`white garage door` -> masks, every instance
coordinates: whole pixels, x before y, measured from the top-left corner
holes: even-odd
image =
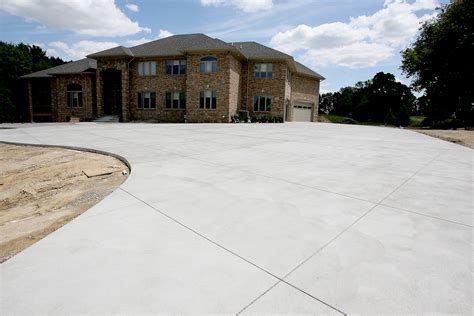
[[[293,109],[293,121],[301,121],[310,122],[311,120],[312,104],[308,103],[295,103]]]

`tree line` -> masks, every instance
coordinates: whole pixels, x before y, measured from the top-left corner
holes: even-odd
[[[322,94],[320,98],[320,112],[330,114],[345,116],[356,121],[378,123],[400,126],[405,126],[409,124],[409,118],[412,114],[426,117],[421,125],[439,128],[470,127],[474,126],[474,1],[470,0],[457,0],[441,7],[437,16],[422,25],[418,36],[414,42],[402,52],[402,64],[400,68],[406,76],[414,79],[410,88],[423,94],[417,100],[409,87],[396,81],[394,75],[387,73],[379,72],[370,80],[363,82],[359,82],[353,86],[341,88],[338,92]]]
[[[34,72],[60,65],[66,62],[59,58],[47,56],[45,51],[40,47],[35,45],[19,44],[13,44],[0,41],[0,122],[20,122],[28,119],[28,97],[26,81],[19,78],[22,76]]]
[[[356,85],[342,88],[337,92],[322,94],[320,97],[320,103],[319,110],[323,113],[349,117],[357,121],[362,122],[380,123],[389,125],[404,126],[408,125],[410,115],[416,114],[416,98],[411,91],[409,87],[397,81],[394,74],[379,72],[370,80],[356,83]]]

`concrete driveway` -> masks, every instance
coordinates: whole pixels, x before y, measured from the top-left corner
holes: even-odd
[[[85,123],[73,125],[49,124],[24,125],[19,129],[0,130],[0,141],[63,145],[93,148],[122,155],[131,163],[132,171],[128,180],[108,197],[76,219],[0,266],[1,314],[148,313],[304,313],[323,314],[440,313],[471,314],[473,302],[472,150],[410,131],[388,128],[313,123],[192,125]]]

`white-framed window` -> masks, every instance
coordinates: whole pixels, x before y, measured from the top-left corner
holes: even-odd
[[[139,62],[138,65],[138,75],[141,76],[152,76],[156,75],[156,61],[148,61],[144,62]]]
[[[166,63],[166,74],[186,74],[186,67],[187,63],[186,60],[167,60]]]
[[[203,73],[208,73],[217,72],[217,58],[212,56],[207,56],[200,59],[200,72]]]
[[[166,108],[169,109],[185,109],[186,107],[186,96],[185,92],[167,92],[166,95]]]
[[[199,104],[200,109],[216,109],[217,94],[215,91],[205,90],[204,91],[200,91],[200,106]]]
[[[273,65],[268,63],[263,63],[261,64],[256,64],[255,67],[255,77],[258,78],[272,78],[273,69]]]
[[[67,87],[67,103],[68,107],[77,108],[81,107],[83,106],[82,101],[82,86],[78,84],[69,84]]]
[[[271,111],[272,103],[272,96],[264,95],[257,95],[259,96],[254,96],[254,112],[269,112]]]
[[[155,109],[156,107],[156,93],[154,92],[138,92],[137,95],[137,107],[140,109]]]

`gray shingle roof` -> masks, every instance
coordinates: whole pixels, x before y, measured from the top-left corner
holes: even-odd
[[[164,56],[183,55],[183,52],[188,51],[208,49],[210,50],[217,49],[229,49],[233,48],[229,44],[217,39],[215,39],[203,34],[187,34],[183,35],[175,35],[129,48],[135,57],[156,56]]]
[[[95,59],[85,58],[80,60],[54,67],[36,72],[22,76],[21,78],[41,78],[52,77],[53,75],[68,74],[72,74],[81,73],[89,69],[97,69],[97,63]]]
[[[284,53],[261,44],[254,42],[236,42],[232,45],[241,51],[246,58],[253,59],[286,60],[294,63],[295,68],[297,73],[300,74],[324,80],[325,78],[320,75],[302,64],[298,62],[294,61],[293,57]]]
[[[321,79],[319,80],[324,80],[325,78],[316,72],[307,67],[300,63],[296,61],[295,60],[295,64],[298,75],[299,74],[310,76],[317,78]]]
[[[96,61],[89,58],[114,57],[124,56],[137,57],[168,56],[178,56],[190,51],[209,50],[230,50],[242,57],[250,59],[271,60],[282,60],[290,63],[290,68],[297,73],[303,75],[324,80],[324,77],[298,62],[294,61],[293,57],[277,50],[255,42],[241,42],[227,43],[216,38],[212,38],[204,34],[186,34],[182,35],[176,35],[153,41],[129,48],[119,46],[89,55],[84,59],[49,69],[23,76],[23,78],[48,77],[52,75],[66,73],[79,73],[91,68],[96,69]]]
[[[88,55],[86,56],[89,58],[110,57],[132,56],[133,56],[133,53],[129,50],[131,49],[122,46],[118,46],[113,48],[112,48],[102,51]]]
[[[255,42],[233,42],[233,46],[240,50],[244,56],[250,59],[282,59],[286,60],[288,59],[292,59],[292,56],[286,54],[279,51],[263,45]]]

